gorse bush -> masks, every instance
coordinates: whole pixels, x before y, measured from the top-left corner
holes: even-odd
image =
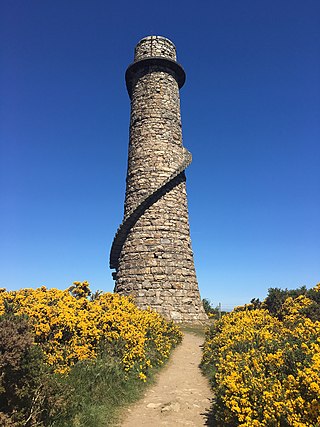
[[[304,296],[308,298],[310,302],[303,310],[303,314],[313,320],[320,320],[320,293],[317,288],[308,289],[304,286],[300,287],[301,288],[291,290],[285,289],[275,288],[271,288],[268,290],[268,294],[265,300],[262,302],[258,299],[252,299],[250,304],[245,306],[246,309],[261,308],[266,308],[271,314],[282,320],[282,308],[283,304],[288,297],[295,298],[300,296]]]
[[[34,338],[31,327],[24,316],[17,316],[7,313],[0,317],[0,426],[12,427],[44,426],[44,420],[53,417],[57,412],[62,410],[62,402],[59,396],[59,391],[60,385],[58,384],[43,360],[43,354],[39,345],[34,342]]]
[[[11,292],[1,291],[0,296],[1,332],[0,337],[0,377],[1,417],[5,420],[3,425],[9,425],[9,419],[13,426],[53,425],[80,426],[98,425],[99,412],[105,420],[106,404],[116,407],[133,383],[146,381],[153,367],[160,366],[168,357],[172,348],[181,340],[181,332],[172,322],[168,322],[158,314],[149,310],[139,310],[130,298],[108,293],[97,293],[92,296],[88,282],[75,282],[74,286],[64,291],[42,287],[38,289],[26,289]],[[92,410],[92,393],[100,397],[100,410]],[[114,392],[121,394],[115,399]],[[83,412],[85,406],[91,410]]]
[[[29,318],[31,326],[35,336],[35,342],[39,344],[44,354],[46,363],[52,366],[56,373],[67,373],[75,363],[82,360],[95,359],[100,352],[116,357],[126,371],[134,369],[139,371],[138,375],[143,378],[151,365],[150,355],[153,364],[159,365],[167,358],[172,347],[182,338],[177,326],[164,320],[159,314],[150,310],[141,310],[136,307],[131,299],[117,294],[104,293],[92,300],[87,299],[90,294],[88,283],[75,282],[75,286],[67,290],[48,289],[44,287],[37,289],[27,289],[11,292],[1,292],[0,297],[0,314],[5,312],[5,305],[10,306],[16,315],[25,315]]]
[[[259,304],[259,308],[250,305],[236,309],[231,313],[226,315],[208,330],[204,347],[202,366],[210,379],[214,390],[213,411],[216,426],[236,426],[249,427],[256,426],[285,427],[289,426],[300,427],[320,427],[320,322],[311,314],[317,311],[315,307],[317,295],[320,291],[320,284],[313,289],[314,300],[301,293],[284,298],[281,304],[271,313],[264,303]]]
[[[23,420],[32,417],[35,408],[33,404],[33,396],[40,385],[39,376],[39,371],[36,363],[41,361],[41,355],[38,348],[34,345],[34,341],[28,324],[26,320],[20,317],[8,316],[0,316],[0,365],[1,369],[0,386],[0,410],[2,413],[2,424],[10,423],[5,413],[12,413],[19,408],[19,414],[15,417],[17,423],[11,425],[18,425],[19,417]]]

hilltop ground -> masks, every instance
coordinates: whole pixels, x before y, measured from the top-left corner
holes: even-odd
[[[204,339],[201,335],[190,332],[185,332],[182,343],[174,351],[167,365],[160,373],[155,384],[147,389],[143,398],[127,410],[122,422],[117,426],[126,427],[137,427],[180,426],[202,426],[207,425],[207,414],[210,408],[210,403],[211,391],[207,380],[201,373],[199,366],[201,358],[201,347]]]

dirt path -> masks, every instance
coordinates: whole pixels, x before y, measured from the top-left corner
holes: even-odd
[[[191,333],[185,333],[183,341],[174,351],[168,364],[161,372],[155,385],[150,387],[143,398],[129,409],[124,420],[121,425],[123,427],[132,427],[151,426],[149,427],[167,426],[171,427],[178,426],[205,426],[207,418],[204,414],[210,409],[210,398],[212,394],[207,381],[202,375],[198,367],[201,359],[201,346],[203,342],[203,338]]]

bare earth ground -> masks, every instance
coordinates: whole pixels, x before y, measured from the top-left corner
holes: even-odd
[[[151,386],[146,392],[145,397],[128,409],[123,421],[120,427],[135,427],[148,426],[152,427],[165,426],[205,426],[207,419],[206,414],[210,408],[210,398],[212,394],[208,382],[198,367],[201,359],[201,349],[200,347],[203,343],[203,337],[190,333],[185,333],[182,343],[174,351],[167,365],[160,373],[155,385]]]

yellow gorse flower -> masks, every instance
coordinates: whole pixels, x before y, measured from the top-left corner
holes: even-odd
[[[152,353],[152,365],[160,365],[169,355],[170,351],[181,339],[181,333],[178,327],[165,319],[154,311],[138,309],[130,298],[110,293],[102,293],[92,300],[87,299],[91,293],[88,282],[75,282],[73,286],[67,290],[49,289],[43,286],[37,289],[26,289],[8,292],[4,291],[0,293],[0,314],[5,313],[5,307],[9,305],[13,307],[14,313],[18,315],[27,315],[32,325],[36,340],[43,350],[46,362],[51,365],[56,373],[66,374],[75,363],[84,360],[95,360],[101,351],[112,354],[126,371],[134,370],[144,382],[151,366],[150,355]]]
[[[266,309],[249,307],[239,308],[224,316],[207,331],[204,347],[202,365],[211,374],[214,390],[214,410],[223,425],[252,426],[259,426],[263,427],[287,425],[298,427],[315,427],[320,425],[320,322],[312,320],[304,315],[304,309],[312,304],[311,300],[302,295],[295,298],[286,298],[281,310],[281,320],[271,315]],[[319,284],[315,289],[318,293]]]

